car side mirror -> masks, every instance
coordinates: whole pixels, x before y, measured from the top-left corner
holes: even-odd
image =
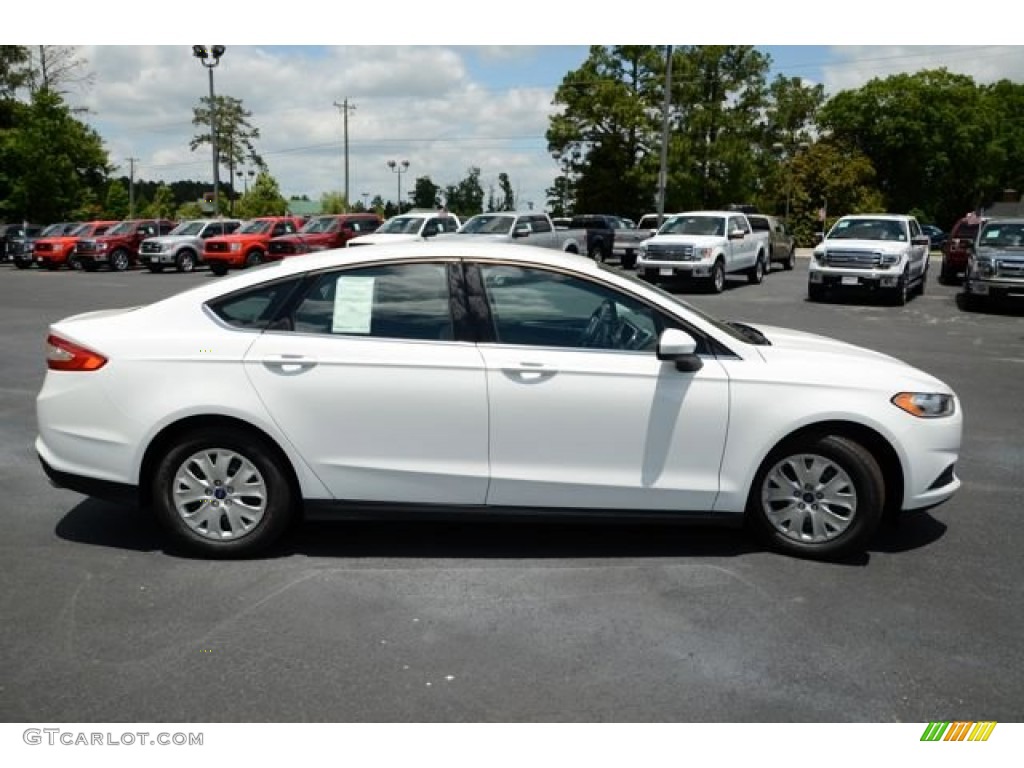
[[[913,237],[911,242],[914,246],[919,245],[930,246],[930,238],[927,236],[920,236],[916,237]]]
[[[824,233],[820,231],[814,232],[814,239],[816,243],[821,243],[824,239]]]
[[[531,234],[531,227],[527,224],[522,224],[515,227],[512,234],[514,238],[527,237]]]
[[[696,353],[696,343],[692,336],[679,329],[670,328],[663,331],[658,341],[656,355],[659,360],[674,362],[677,370],[683,372],[695,372],[702,368],[703,362]]]
[[[734,229],[729,234],[729,239],[743,239],[745,235],[744,231],[740,229]]]

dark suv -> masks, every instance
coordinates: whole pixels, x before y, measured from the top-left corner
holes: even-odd
[[[0,225],[0,263],[14,260],[15,254],[23,250],[26,239],[37,237],[43,229],[39,225],[20,223],[14,223]]]
[[[585,229],[587,233],[587,255],[596,261],[605,262],[610,260],[613,254],[615,235],[615,231],[620,225],[616,216],[596,214],[580,214],[572,217],[569,223],[568,229]]]
[[[939,281],[944,284],[953,284],[966,274],[970,254],[981,226],[986,220],[974,214],[970,214],[957,221],[942,248],[942,258],[939,277]]]

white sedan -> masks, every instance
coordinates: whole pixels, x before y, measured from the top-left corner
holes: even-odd
[[[37,452],[48,477],[59,486],[152,509],[174,540],[193,553],[215,557],[252,555],[272,544],[301,515],[520,513],[595,515],[748,523],[777,549],[804,557],[836,557],[863,549],[885,514],[935,506],[955,494],[962,425],[960,402],[948,385],[891,357],[817,335],[771,327],[721,322],[653,286],[580,257],[519,245],[440,241],[324,252],[277,262],[138,308],[87,313],[50,326],[46,378],[37,400]]]

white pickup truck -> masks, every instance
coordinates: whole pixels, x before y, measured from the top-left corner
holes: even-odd
[[[735,211],[696,211],[670,215],[655,235],[639,244],[636,267],[638,275],[649,282],[656,283],[662,279],[678,277],[691,278],[706,281],[712,292],[719,293],[724,289],[727,273],[746,273],[749,283],[759,284],[768,270],[770,233],[754,231],[744,213]]]
[[[457,238],[476,238],[494,242],[506,242],[558,249],[568,253],[581,254],[587,253],[587,231],[583,229],[556,229],[546,213],[526,212],[497,212],[480,214],[469,219],[455,233],[438,235],[438,239]]]

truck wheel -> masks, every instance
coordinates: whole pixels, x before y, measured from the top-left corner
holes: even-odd
[[[213,274],[217,276],[222,276],[226,275],[228,270],[227,266],[219,262],[215,262],[210,265],[210,269]]]
[[[178,256],[176,262],[176,268],[178,272],[192,272],[195,267],[195,255],[191,250],[185,249]]]
[[[630,270],[634,270],[636,266],[637,256],[634,251],[628,251],[620,258],[620,264],[623,269]]]
[[[83,263],[80,258],[72,255],[68,257],[67,265],[69,269],[77,271],[83,270]],[[59,264],[54,263],[52,268],[58,268]]]
[[[130,260],[128,252],[122,248],[118,248],[110,255],[110,266],[113,271],[123,272],[127,270],[130,264]]]
[[[24,269],[28,268],[32,266],[32,262],[28,262],[19,260],[15,260],[15,266],[19,269]]]
[[[905,270],[899,279],[897,286],[893,289],[890,298],[893,305],[898,306],[905,306],[909,297],[909,273]]]
[[[657,269],[652,269],[648,268],[643,270],[641,274],[642,279],[645,281],[657,285],[659,276]]]
[[[783,263],[784,270],[789,271],[793,270],[795,267],[795,248],[791,248],[786,258]]]
[[[759,255],[757,258],[754,266],[748,269],[747,274],[749,284],[760,284],[763,280],[765,273],[765,268],[763,256]]]
[[[709,279],[709,287],[712,292],[718,294],[723,292],[725,285],[725,270],[723,261],[719,258],[715,263],[712,269],[711,275]]]
[[[263,252],[259,249],[254,249],[248,253],[245,260],[245,268],[254,267],[260,265],[263,260]]]

